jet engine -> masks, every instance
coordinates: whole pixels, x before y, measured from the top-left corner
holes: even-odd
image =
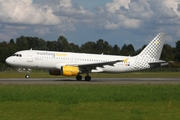
[[[77,76],[80,72],[78,67],[74,66],[62,66],[61,69],[62,75],[67,76]]]
[[[61,72],[61,70],[49,70],[49,74],[52,75],[62,75]]]
[[[78,67],[74,66],[62,66],[60,70],[49,70],[49,74],[52,75],[58,75],[71,76],[77,76],[80,72]]]

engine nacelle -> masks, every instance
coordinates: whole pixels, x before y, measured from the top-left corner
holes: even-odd
[[[52,75],[62,75],[60,70],[49,70],[49,74]]]
[[[67,76],[77,76],[80,72],[78,67],[74,66],[62,66],[61,69],[62,75]]]
[[[49,74],[52,75],[58,75],[71,76],[77,76],[80,72],[78,67],[74,66],[63,66],[62,65],[61,70],[49,70]]]

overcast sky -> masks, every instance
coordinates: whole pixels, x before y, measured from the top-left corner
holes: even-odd
[[[26,36],[30,36],[42,38],[46,40],[57,40],[60,35],[65,36],[68,40],[70,42],[80,45],[88,41],[96,41],[99,39],[103,39],[107,41],[112,45],[116,44],[121,47],[125,44],[132,44],[137,49],[141,48],[145,44],[146,44],[160,32],[164,32],[167,34],[166,43],[172,45],[170,46],[175,46],[175,42],[180,39],[180,0],[0,0],[0,42],[5,41],[9,42],[10,38],[16,39],[22,35]]]

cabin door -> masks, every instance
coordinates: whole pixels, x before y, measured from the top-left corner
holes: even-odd
[[[29,62],[33,62],[33,54],[32,50],[29,50],[28,55],[28,57],[27,61]]]

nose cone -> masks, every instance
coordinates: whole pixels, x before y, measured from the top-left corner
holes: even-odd
[[[11,58],[9,57],[5,60],[7,64],[12,65],[13,62]]]

